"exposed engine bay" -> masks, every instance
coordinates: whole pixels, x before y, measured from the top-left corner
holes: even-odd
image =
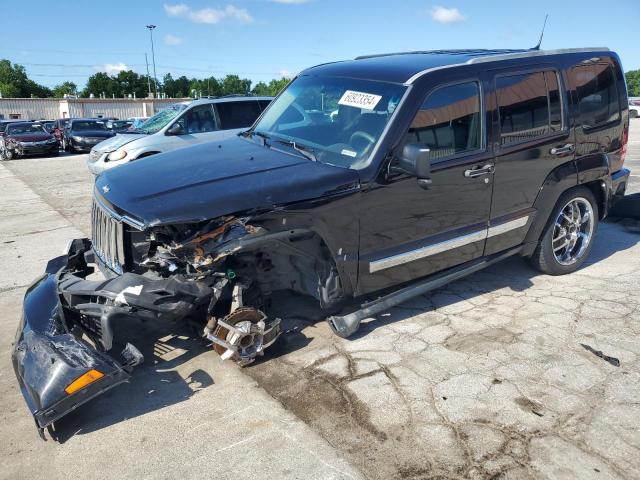
[[[60,288],[75,321],[93,341],[109,352],[113,348],[114,326],[123,317],[186,319],[202,326],[203,337],[210,341],[222,359],[230,359],[243,366],[250,363],[280,336],[280,319],[267,317],[271,294],[279,290],[289,290],[314,297],[323,308],[339,300],[342,292],[337,271],[331,268],[331,257],[314,233],[289,230],[271,234],[266,228],[249,224],[249,217],[230,217],[207,222],[175,226],[162,226],[143,231],[128,228],[121,236],[129,240],[130,256],[121,267],[124,273],[114,277],[108,266],[113,265],[115,248],[104,247],[111,239],[101,242],[101,232],[94,222],[94,237],[98,243],[91,250],[83,239],[85,262],[98,264],[109,279],[99,284],[74,275],[61,281]]]
[[[129,379],[131,370],[145,360],[139,349],[126,338],[124,324],[139,321],[184,321],[197,328],[223,360],[231,360],[242,366],[250,364],[278,339],[281,333],[279,317],[270,316],[272,292],[286,290],[314,297],[323,309],[335,305],[343,295],[338,274],[329,252],[317,235],[310,231],[289,230],[270,233],[266,227],[248,222],[248,218],[228,217],[198,224],[138,229],[108,215],[94,216],[92,239],[77,239],[70,242],[67,254],[50,261],[44,276],[32,285],[25,296],[24,316],[15,345],[13,363],[24,395],[40,432],[84,402]],[[100,268],[105,278],[93,280],[94,264]]]

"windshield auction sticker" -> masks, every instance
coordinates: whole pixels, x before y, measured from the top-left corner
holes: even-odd
[[[373,110],[381,99],[382,97],[378,95],[360,92],[356,91],[346,90],[337,104],[370,110]]]

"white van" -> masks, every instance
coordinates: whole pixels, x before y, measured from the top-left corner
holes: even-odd
[[[250,97],[230,96],[211,99],[203,99],[178,103],[160,111],[135,130],[117,135],[96,145],[91,151],[87,160],[88,168],[95,176],[103,171],[140,158],[196,144],[220,140],[234,135],[252,125],[271,101],[272,97]]]

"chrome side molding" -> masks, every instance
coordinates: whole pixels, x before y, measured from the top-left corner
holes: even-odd
[[[530,217],[529,212],[524,216],[495,225],[489,225],[488,227],[450,239],[394,255],[369,262],[369,273],[373,273],[396,266],[411,262],[441,253],[512,231],[526,226]]]

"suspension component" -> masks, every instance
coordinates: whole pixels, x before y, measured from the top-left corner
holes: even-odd
[[[235,310],[216,322],[215,329],[211,332],[208,328],[204,331],[206,338],[212,342],[214,350],[220,355],[223,360],[232,359],[242,366],[252,363],[258,355],[263,355],[265,349],[274,343],[280,334],[280,319],[277,318],[267,324],[267,316],[260,310],[250,307],[242,307]]]

